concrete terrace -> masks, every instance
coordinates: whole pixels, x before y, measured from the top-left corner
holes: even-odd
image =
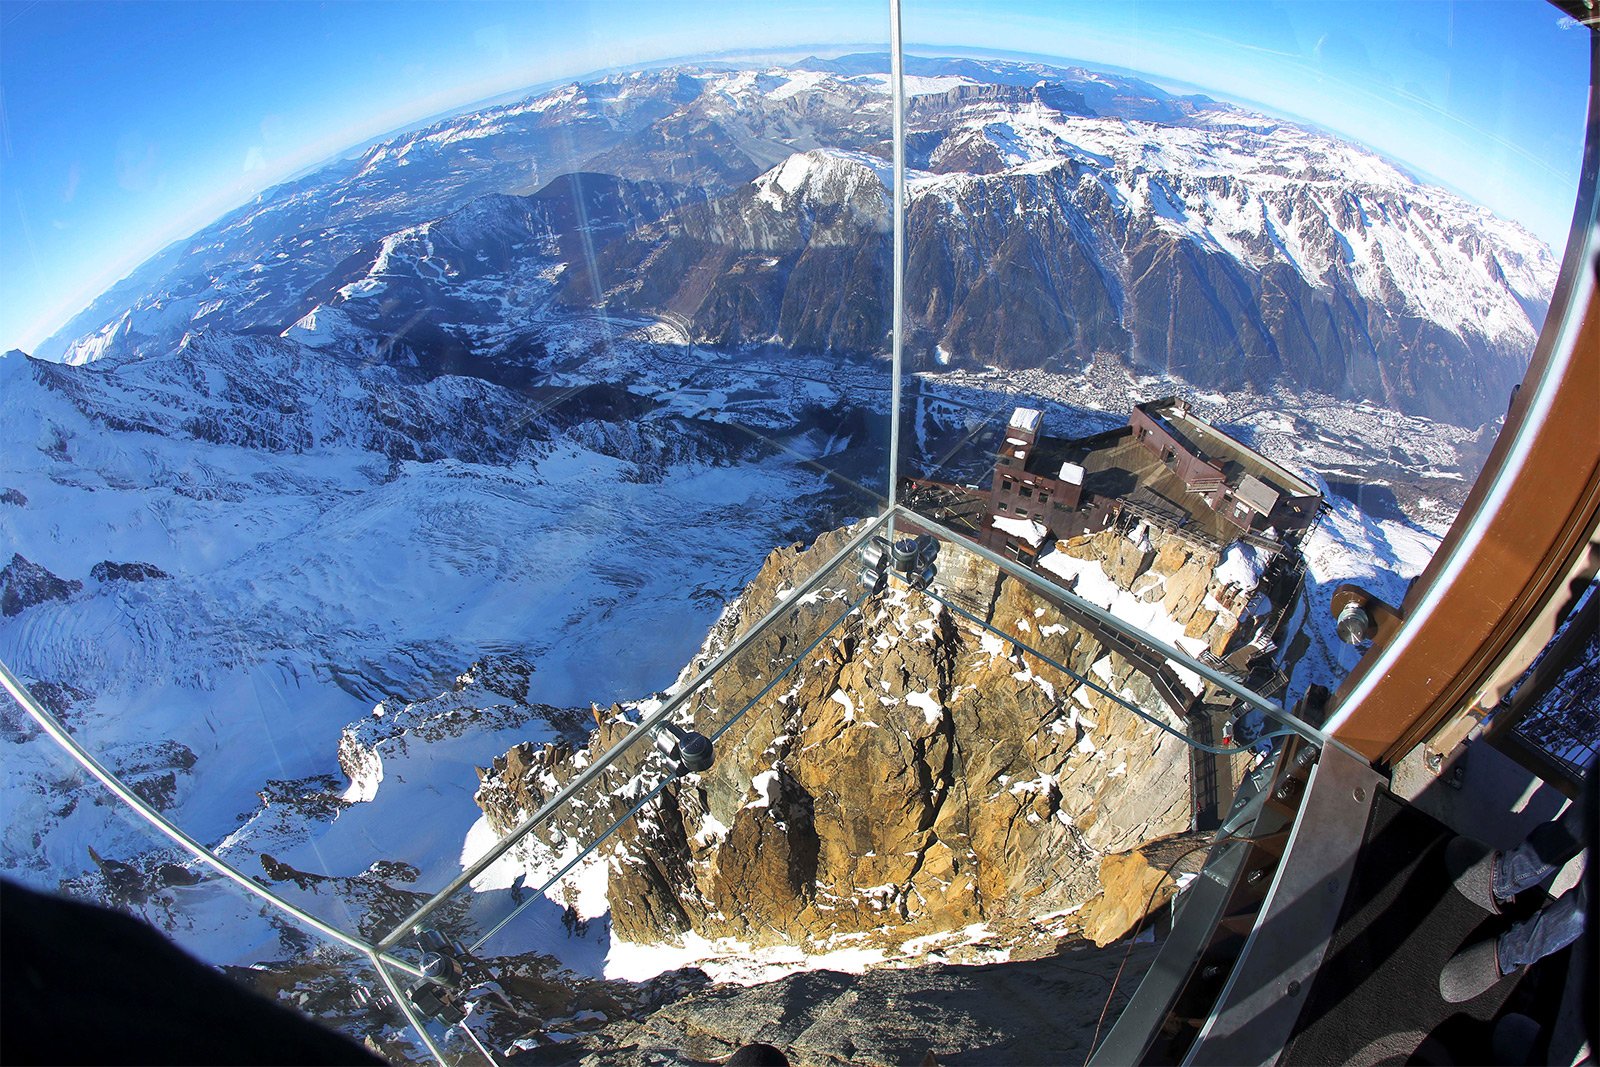
[[[1217,429],[1205,420],[1171,405],[1146,410],[1193,452],[1221,467],[1228,484],[1236,486],[1245,474],[1286,489],[1293,495],[1308,496],[1316,494],[1318,489],[1277,463],[1263,456],[1243,443]]]

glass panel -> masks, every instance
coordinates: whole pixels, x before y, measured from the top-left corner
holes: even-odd
[[[933,589],[954,617],[996,623],[987,641],[1013,661],[976,687],[991,707],[1021,691],[1045,712],[1019,760],[992,746],[1011,783],[1045,784],[1035,815],[1066,814],[1082,859],[1080,878],[1142,913],[1143,895],[1122,880],[1148,862],[1146,892],[1161,882],[1163,835],[1218,824],[1255,747],[1294,727],[1274,711],[1285,706],[1320,724],[1319,687],[1335,688],[1361,655],[1340,637],[1334,595],[1348,582],[1395,606],[1434,552],[1482,465],[1545,321],[1574,203],[1585,129],[1590,35],[1550,5],[987,4],[908,0],[904,9],[908,181],[903,405],[900,411],[897,499],[918,517],[902,526],[961,537],[1015,563],[1032,585],[952,543],[942,547]],[[1113,694],[1238,758],[1186,747],[1102,694],[1069,685],[1045,657],[1083,677],[1114,664]],[[1158,684],[1168,669],[1185,675],[1149,638],[1191,654],[1216,676],[1195,687]],[[1063,762],[1052,728],[1107,752],[1102,764]],[[1012,914],[1047,914],[1067,904],[1043,877],[1037,902],[1018,892]],[[1030,678],[1095,699],[1094,709],[1025,691]],[[1050,590],[1069,590],[1113,617],[1099,620]]]
[[[1205,610],[1231,590],[1249,611],[1214,653],[1291,704],[1316,684],[1334,688],[1360,655],[1335,634],[1334,592],[1349,581],[1396,605],[1464,501],[1531,356],[1552,296],[1572,210],[1585,128],[1588,33],[1549,5],[1243,6],[987,7],[981,18],[945,2],[909,2],[904,13],[907,41],[962,41],[963,48],[909,48],[906,382],[899,473],[907,505],[995,549],[1041,564],[1076,552],[1112,557],[1122,536],[1150,544],[1146,567],[1174,540],[1216,553]]]
[[[757,982],[811,967],[851,970],[949,959],[974,962],[1053,951],[1059,942],[1122,937],[1145,913],[1092,905],[1101,885],[1096,866],[1103,852],[1137,856],[1145,844],[1178,835],[1180,844],[1139,863],[1165,862],[1206,838],[1187,839],[1194,826],[1215,826],[1266,730],[1185,669],[1106,633],[1092,634],[1064,591],[1038,590],[952,542],[937,546],[925,590],[928,554],[908,577],[870,541],[824,574],[812,590],[785,598],[754,637],[743,623],[728,632],[734,656],[699,682],[671,696],[670,722],[711,739],[716,757],[710,768],[675,780],[641,721],[662,711],[660,701],[606,710],[589,746],[519,744],[494,762],[477,796],[486,814],[472,835],[482,849],[565,796],[552,815],[402,937],[396,952],[421,951],[435,929],[451,942],[443,951],[465,967],[524,977],[558,961],[572,972],[542,1034],[520,1046],[571,1042],[585,1052],[604,1048],[596,1002],[618,994],[615,980],[643,981],[674,968],[697,967],[717,981]],[[507,1046],[506,1016],[467,1022],[488,1046]],[[747,594],[758,599],[786,587],[783,568],[770,565]],[[635,746],[592,781],[582,778],[602,753],[633,737]],[[1172,633],[1185,649],[1204,647]]]
[[[796,5],[772,16],[715,5],[404,9],[269,9],[238,3],[197,22],[178,9],[99,16],[82,7],[17,11],[0,42],[9,139],[0,238],[6,249],[1,342],[0,382],[0,657],[50,700],[80,740],[189,833],[306,910],[360,937],[382,934],[456,874],[478,812],[476,771],[517,743],[583,745],[595,706],[645,699],[670,687],[713,629],[754,605],[733,606],[768,554],[779,548],[794,584],[829,556],[789,549],[881,511],[888,487],[888,107],[885,12]],[[65,307],[92,262],[126,252],[121,283],[102,278]],[[105,52],[94,80],[67,79],[65,54]]]

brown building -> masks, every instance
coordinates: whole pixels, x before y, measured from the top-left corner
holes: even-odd
[[[1041,410],[1021,407],[1014,411],[999,449],[981,526],[986,543],[1028,563],[1036,559],[1047,542],[1103,528],[1125,514],[1220,545],[1248,534],[1274,541],[1297,536],[1315,520],[1323,501],[1316,487],[1193,414],[1181,398],[1168,398],[1135,406],[1126,427],[1076,440],[1043,436]]]
[[[1136,438],[1183,482],[1186,492],[1199,495],[1207,507],[1244,533],[1273,529],[1282,534],[1304,529],[1314,519],[1323,501],[1316,487],[1191,413],[1185,400],[1173,397],[1136,406],[1130,414],[1130,426]]]

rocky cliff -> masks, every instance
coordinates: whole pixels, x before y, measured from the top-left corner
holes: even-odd
[[[695,694],[679,721],[709,734],[749,708],[718,740],[715,767],[672,784],[610,843],[609,897],[614,935],[649,943],[687,931],[763,944],[899,946],[908,939],[986,923],[1019,945],[1090,927],[1095,941],[1113,941],[1138,921],[1152,885],[1139,849],[1191,828],[1190,748],[1080,679],[1092,680],[1177,729],[1186,728],[1144,671],[1085,627],[1068,610],[977,558],[944,548],[935,592],[987,622],[986,630],[924,594],[893,586],[848,611],[858,591],[853,570],[822,591],[789,602],[798,575],[843,543],[841,530],[810,547],[776,550],[686,675],[777,605],[783,616]],[[1111,531],[1057,546],[1057,553],[1093,565],[1106,585],[1155,609],[1197,649],[1226,647],[1251,591],[1216,580],[1217,553],[1168,536]],[[518,747],[480,772],[479,803],[502,834],[601,751],[633,728],[622,708],[596,712],[599,725],[587,749]],[[547,844],[590,835],[626,811],[640,794],[641,745],[586,799],[564,813]],[[998,634],[1013,636],[1078,675],[1074,679]],[[1119,900],[1097,902],[1109,870]],[[812,650],[806,648],[847,610],[845,620]],[[771,685],[797,653],[804,662]]]
[[[61,578],[18,553],[14,553],[5,567],[0,569],[0,615],[14,616],[32,606],[51,600],[65,600],[83,588],[80,581]]]

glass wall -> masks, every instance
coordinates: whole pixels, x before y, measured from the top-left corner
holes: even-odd
[[[483,801],[481,773],[541,753],[557,775],[599,753],[648,708],[710,690],[696,677],[821,567],[888,500],[891,103],[887,19],[803,4],[761,20],[711,4],[673,9],[531,5],[524,9],[152,10],[97,21],[83,8],[8,17],[3,75],[17,153],[6,160],[7,347],[0,477],[5,603],[0,656],[66,729],[157,812],[282,900],[367,944],[385,939],[509,828],[515,800]],[[538,885],[553,854],[528,841],[515,878],[494,867],[442,907],[433,925],[474,942],[526,897],[542,904],[487,945],[532,989],[547,938],[585,946],[579,966],[599,978],[608,944],[603,870],[579,939]],[[64,816],[38,760],[53,759],[50,739],[20,727],[8,758],[6,866],[51,886],[93,877],[88,850],[120,816],[103,803]],[[81,286],[87,253],[51,223],[103,228],[102,251],[168,227],[168,237],[40,330],[34,312]],[[561,842],[584,844],[642,767],[629,762],[563,810]],[[45,60],[60,39],[107,52],[108,78],[75,87]],[[229,942],[231,918],[198,905],[183,919],[200,937]],[[136,89],[110,90],[111,70],[182,64],[186,84],[141,70]],[[486,1027],[507,1045],[537,1028],[525,1019]],[[224,200],[201,216],[200,188],[189,172],[204,172]],[[434,1037],[439,1050],[473,1049],[456,1026]],[[247,178],[211,157],[242,144]]]
[[[56,723],[148,807],[143,821],[73,770],[37,721],[7,707],[5,874],[135,911],[228,972],[399,1059],[606,1053],[613,1031],[714,981],[753,983],[797,971],[1036,960],[1080,944],[1091,973],[1175,891],[1160,865],[1209,839],[1244,776],[1290,731],[1318,739],[1318,687],[1333,688],[1359,655],[1336,631],[1335,596],[1350,581],[1395,604],[1461,505],[1532,352],[1554,287],[1583,134],[1587,40],[1540,3],[1372,8],[907,3],[885,6],[582,5],[153,9],[96,20],[66,5],[16,13],[0,46],[12,154],[2,163],[5,321],[0,373],[0,657]],[[151,834],[164,819],[271,896],[261,901]],[[106,50],[105,79],[63,80],[59,41]],[[903,228],[894,233],[895,91],[903,90]],[[89,250],[116,247],[128,261],[86,284]],[[1087,1051],[1091,1011],[1051,1039]],[[185,75],[111,80],[133,60]],[[962,1050],[893,1045],[889,1058]]]
[[[1115,586],[1102,600],[1161,597],[1167,618],[1239,681],[1288,706],[1316,687],[1335,688],[1361,654],[1336,634],[1336,591],[1349,582],[1396,606],[1464,502],[1533,354],[1557,281],[1579,176],[1588,74],[1588,33],[1548,4],[1366,7],[1142,4],[1101,11],[1020,3],[989,7],[980,18],[943,3],[905,5],[908,182],[904,408],[898,474],[906,506],[1025,566],[1047,583],[1071,585],[1088,561]],[[1185,600],[1183,560],[1206,590]]]

